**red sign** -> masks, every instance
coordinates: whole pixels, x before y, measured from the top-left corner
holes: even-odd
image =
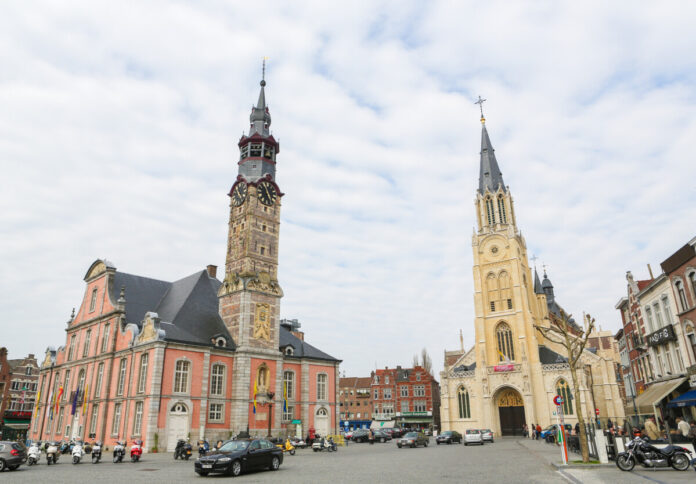
[[[553,403],[558,406],[562,405],[563,401],[564,401],[562,397],[560,395],[556,395],[553,399]]]
[[[600,415],[600,411],[599,408],[597,408],[596,407],[595,412],[598,417]]]
[[[12,411],[8,410],[4,412],[4,417],[7,418],[30,419],[32,415],[32,412],[18,411]]]
[[[513,371],[514,369],[514,365],[512,364],[506,364],[504,365],[498,365],[494,366],[494,372],[504,372]]]

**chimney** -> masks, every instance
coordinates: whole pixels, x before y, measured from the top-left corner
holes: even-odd
[[[296,337],[302,341],[304,341],[304,332],[295,330],[291,330],[291,334],[292,334]]]
[[[651,281],[653,279],[654,279],[653,273],[651,267],[651,266],[648,262],[647,266]]]
[[[207,265],[207,270],[209,277],[214,278],[216,278],[217,268],[217,266],[215,265],[209,264],[211,265]]]

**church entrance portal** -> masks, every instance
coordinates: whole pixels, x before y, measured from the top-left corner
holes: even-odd
[[[498,407],[500,422],[501,435],[505,436],[522,435],[522,426],[526,423],[523,400],[519,393],[513,389],[508,388],[501,391],[498,401]]]

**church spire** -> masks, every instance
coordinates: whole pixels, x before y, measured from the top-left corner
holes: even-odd
[[[271,122],[271,117],[265,99],[265,87],[266,83],[265,78],[265,63],[266,59],[264,57],[262,71],[262,79],[260,83],[261,87],[257,104],[252,110],[250,117],[250,131],[249,135],[251,136],[255,133],[259,133],[263,136],[268,136]]]
[[[485,124],[485,119],[482,114],[482,136],[481,141],[480,164],[479,191],[482,195],[487,190],[491,192],[496,192],[499,187],[505,192],[506,188],[503,179],[502,174],[498,165],[492,145]]]

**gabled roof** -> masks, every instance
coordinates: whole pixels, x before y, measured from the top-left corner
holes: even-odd
[[[318,359],[332,361],[341,361],[326,353],[301,340],[295,336],[284,326],[280,324],[279,343],[280,348],[291,346],[293,349],[293,356],[301,358]]]
[[[119,298],[121,287],[125,287],[126,311],[126,322],[134,324],[140,327],[147,312],[156,312],[161,320],[161,327],[165,332],[164,340],[206,345],[211,345],[214,337],[221,335],[227,340],[227,348],[234,348],[234,343],[219,314],[217,292],[221,282],[209,276],[206,270],[202,270],[172,283],[115,271],[114,281],[111,287],[111,297],[114,302]]]
[[[472,371],[475,370],[476,366],[476,362],[475,362],[470,365],[461,365],[454,368],[453,369],[454,372]]]

